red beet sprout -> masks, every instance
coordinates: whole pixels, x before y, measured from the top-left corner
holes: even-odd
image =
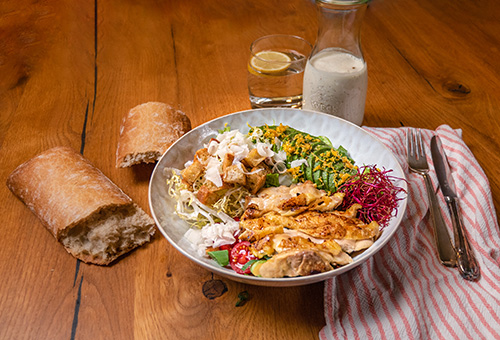
[[[387,174],[393,170],[382,170],[378,169],[374,166],[363,166],[358,169],[358,173],[354,175],[344,184],[339,188],[338,192],[346,193],[343,202],[339,208],[344,211],[354,204],[360,204],[361,208],[358,211],[358,218],[367,224],[375,220],[382,228],[388,224],[391,218],[397,214],[397,202],[403,199],[397,195],[406,191],[402,188],[395,186],[393,182],[402,179]]]

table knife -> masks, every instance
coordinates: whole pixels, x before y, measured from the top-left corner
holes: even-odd
[[[453,226],[456,256],[458,268],[461,275],[465,279],[473,281],[479,278],[480,274],[480,269],[470,246],[464,226],[458,202],[458,197],[447,158],[444,152],[440,138],[434,135],[431,140],[431,153],[439,184],[449,210]]]

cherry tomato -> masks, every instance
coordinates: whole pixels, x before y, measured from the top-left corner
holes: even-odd
[[[233,249],[233,244],[225,244],[227,245],[223,245],[218,248],[221,250],[226,250],[231,251],[232,247]]]
[[[232,249],[230,253],[230,260],[229,260],[231,268],[236,272],[240,274],[251,274],[250,266],[244,270],[241,269],[247,262],[251,260],[255,260],[256,258],[251,252],[249,248],[251,242],[243,241],[236,244]]]
[[[218,248],[221,250],[228,250],[230,253],[232,249],[238,242],[237,236],[238,232],[235,232],[234,235],[233,235],[236,240],[234,243],[230,244],[223,245]]]

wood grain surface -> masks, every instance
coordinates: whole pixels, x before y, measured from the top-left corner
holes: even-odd
[[[225,114],[250,108],[246,84],[246,67],[250,44],[255,38],[272,33],[291,33],[314,42],[317,29],[315,6],[311,0],[271,1],[214,0],[188,1],[119,1],[3,0],[0,4],[0,179],[3,183],[14,168],[43,150],[59,145],[69,146],[79,151],[148,212],[147,190],[153,164],[116,170],[114,160],[121,118],[134,106],[149,101],[162,101],[185,112],[190,118],[194,127]],[[131,253],[110,267],[87,265],[68,255],[27,208],[11,194],[5,185],[0,185],[0,214],[3,218],[0,234],[0,339],[315,339],[323,325],[323,283],[291,288],[267,288],[241,284],[216,276],[186,259],[158,234],[153,242]],[[369,84],[364,125],[384,127],[412,126],[433,129],[442,124],[462,129],[464,139],[489,177],[496,209],[500,207],[499,145],[500,125],[500,63],[498,58],[500,43],[500,4],[495,0],[449,2],[426,0],[416,2],[371,0],[362,29],[362,44],[369,71]],[[249,300],[237,308],[238,294],[247,291]]]

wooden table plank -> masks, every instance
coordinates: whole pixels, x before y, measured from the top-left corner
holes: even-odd
[[[87,96],[91,89],[88,76],[94,67],[87,51],[92,45],[93,37],[81,37],[81,31],[92,30],[91,21],[83,13],[91,14],[92,7],[82,3],[75,7],[68,7],[61,3],[53,2],[32,5],[18,2],[2,2],[2,25],[5,45],[14,44],[13,49],[3,50],[1,69],[2,79],[0,96],[2,103],[0,150],[1,169],[0,174],[3,184],[11,171],[18,165],[46,148],[61,144],[80,149],[82,128],[86,112]],[[4,184],[0,189],[3,203],[0,209],[6,228],[0,228],[0,238],[2,242],[0,268],[2,280],[0,291],[0,308],[3,312],[0,323],[0,337],[14,339],[35,339],[42,334],[48,338],[70,338],[75,304],[75,262],[22,204],[12,196]]]

